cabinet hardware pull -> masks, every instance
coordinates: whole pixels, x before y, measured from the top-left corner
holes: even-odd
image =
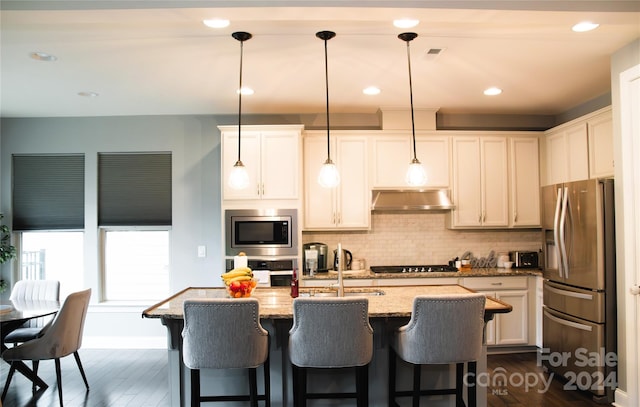
[[[498,286],[502,285],[502,282],[493,282],[495,283],[491,283],[491,285]]]

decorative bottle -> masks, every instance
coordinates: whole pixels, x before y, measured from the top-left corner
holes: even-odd
[[[298,297],[299,293],[299,289],[297,271],[295,267],[293,269],[291,283],[291,297],[294,298]]]

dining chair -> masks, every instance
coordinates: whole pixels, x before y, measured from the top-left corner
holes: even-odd
[[[368,299],[363,297],[336,297],[332,298],[322,297],[297,297],[293,303],[293,325],[289,333],[289,355],[292,366],[292,372],[294,406],[305,407],[307,399],[334,399],[357,398],[357,407],[366,407],[368,403],[368,367],[373,355],[373,330],[370,324],[368,314]],[[307,375],[310,369],[342,369],[349,368],[355,370],[355,392],[307,392]]]
[[[11,292],[10,300],[19,302],[22,301],[59,301],[60,287],[60,282],[56,280],[19,280],[14,286]],[[27,321],[22,325],[5,336],[4,343],[15,344],[22,343],[34,339],[39,336],[42,329],[53,317],[43,317],[39,318],[34,318]]]
[[[414,298],[410,321],[405,325],[400,327],[392,334],[389,347],[388,402],[389,407],[397,406],[396,397],[412,397],[414,406],[419,406],[420,396],[451,394],[456,396],[456,406],[465,406],[463,395],[463,384],[467,384],[467,399],[469,407],[475,407],[476,401],[475,370],[477,361],[481,357],[484,325],[484,311],[486,298],[484,294],[471,293],[469,294],[432,295],[421,295]],[[452,389],[420,389],[421,379],[421,364],[456,364],[456,387]],[[396,361],[397,357],[413,365],[413,386],[411,391],[396,391]],[[464,364],[468,366],[468,378],[464,380]]]
[[[61,378],[60,359],[73,353],[87,391],[89,387],[87,379],[83,369],[78,351],[82,343],[83,330],[92,289],[71,293],[65,300],[61,308],[52,321],[44,327],[40,337],[6,350],[2,354],[2,358],[9,363],[17,361],[32,360],[34,369],[36,376],[38,367],[40,361],[54,359],[59,399],[61,407],[63,406],[62,384]],[[10,385],[15,369],[12,363],[3,389],[3,397]]]
[[[259,301],[254,298],[241,298],[235,299],[223,298],[186,300],[183,305],[184,317],[182,360],[191,373],[191,407],[199,406],[203,402],[249,401],[251,406],[258,407],[258,400],[264,400],[266,407],[270,405],[269,333],[262,326],[259,319]],[[206,396],[200,393],[200,369],[247,369],[249,376],[249,395],[228,395]],[[264,394],[258,394],[256,368],[263,365],[264,379]]]

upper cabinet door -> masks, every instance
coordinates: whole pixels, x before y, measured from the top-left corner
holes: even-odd
[[[241,160],[248,172],[250,181],[249,187],[242,190],[237,190],[230,188],[227,181],[228,175],[238,158],[238,137],[237,128],[230,126],[220,126],[222,134],[222,154],[223,200],[297,200],[300,196],[300,141],[302,126],[292,125],[285,126],[243,126],[241,137]]]
[[[505,227],[509,225],[508,206],[508,176],[507,153],[507,141],[506,137],[484,137],[480,138],[481,153],[480,157],[481,167],[482,215],[482,225],[486,227]]]
[[[299,133],[293,132],[270,131],[262,133],[261,146],[262,163],[261,172],[261,177],[262,181],[261,190],[261,195],[262,199],[297,199],[299,195],[300,170]]]
[[[261,172],[260,133],[252,131],[243,131],[241,135],[241,160],[245,167],[249,176],[249,187],[239,190],[231,188],[228,183],[229,174],[238,159],[238,132],[222,132],[223,144],[222,175],[223,195],[224,199],[260,199]]]
[[[453,171],[453,196],[455,208],[451,213],[451,228],[492,227],[509,227],[508,212],[508,177],[507,154],[507,138],[502,136],[454,136],[452,141]]]
[[[413,157],[413,148],[411,132],[399,132],[372,136],[372,188],[408,189],[405,177],[409,165]],[[423,165],[427,173],[427,181],[426,188],[439,187],[448,188],[450,184],[449,164],[450,150],[450,137],[446,136],[427,135],[419,131],[416,136],[416,146],[417,158]]]
[[[614,173],[613,134],[611,109],[594,117],[588,121],[589,160],[589,174],[590,178],[612,177]]]
[[[304,155],[304,183],[305,189],[304,198],[304,230],[361,230],[370,228],[370,193],[368,179],[369,170],[368,163],[368,144],[366,135],[352,135],[339,132],[332,132],[331,141],[331,158],[338,168],[341,180],[339,187],[328,189],[320,186],[317,179],[321,167],[327,157],[326,133],[312,131],[305,133],[303,145]]]
[[[335,200],[336,189],[322,188],[318,182],[318,175],[323,164],[327,157],[327,146],[326,136],[310,136],[305,134],[303,142],[304,182],[304,229],[320,229],[334,227],[336,219]],[[331,145],[333,159],[335,163],[335,145]]]
[[[588,179],[589,175],[587,129],[586,122],[582,121],[574,124],[549,131],[546,136],[546,158],[547,178],[544,185],[548,185],[566,182]]]
[[[539,149],[538,137],[531,137],[523,138],[513,137],[509,139],[510,153],[510,169],[511,177],[510,181],[511,213],[510,224],[515,227],[540,227]]]
[[[474,227],[481,226],[482,222],[481,184],[480,165],[480,141],[478,137],[455,136],[452,143],[453,163],[453,192],[452,190],[453,201],[456,208],[452,212],[452,227]]]
[[[426,187],[434,187],[448,188],[450,185],[450,137],[446,136],[422,135],[418,135],[416,141],[417,157],[424,167],[427,173],[427,183]],[[405,172],[408,165],[408,161],[405,167]]]

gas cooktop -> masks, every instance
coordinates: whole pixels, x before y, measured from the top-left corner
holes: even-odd
[[[437,272],[454,272],[458,271],[456,267],[447,265],[407,265],[403,266],[371,266],[370,268],[373,273],[414,273]]]

